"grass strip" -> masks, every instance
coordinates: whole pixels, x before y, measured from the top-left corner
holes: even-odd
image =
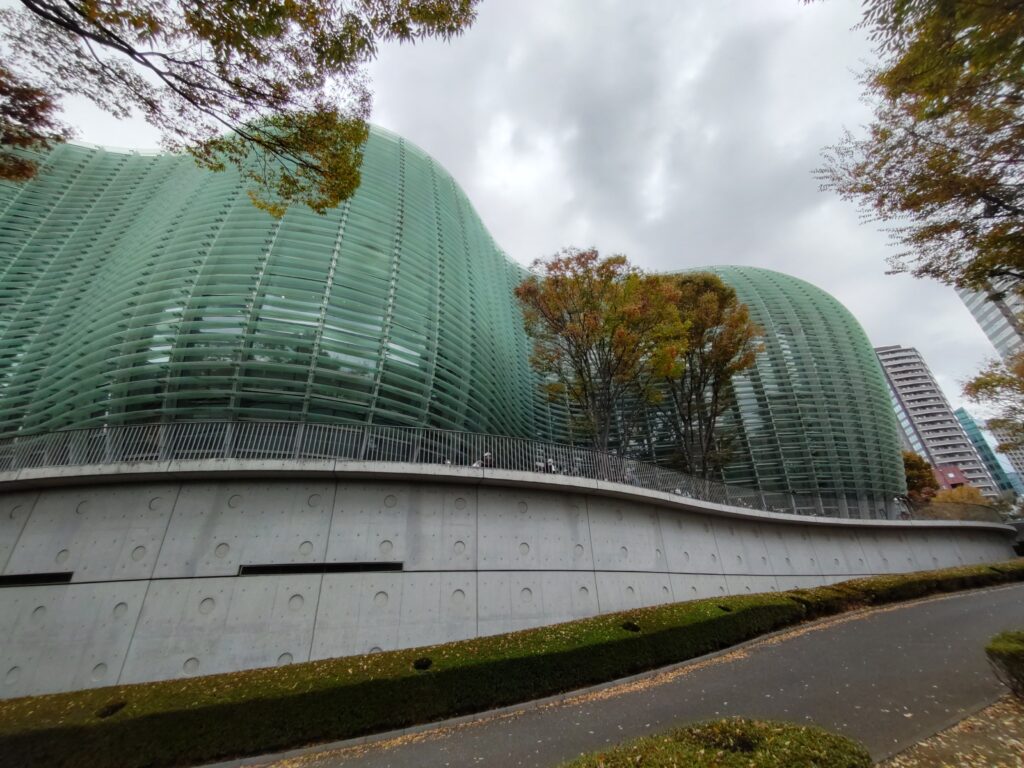
[[[338,740],[522,702],[693,658],[816,616],[928,594],[1024,580],[1024,559],[1005,563],[854,580],[819,589],[730,597],[656,606],[506,634],[425,647],[184,679],[118,686],[0,701],[0,766],[48,765],[93,768],[184,765],[285,749],[319,741]]]
[[[675,768],[821,768],[870,768],[872,761],[866,749],[856,742],[817,727],[736,718],[697,724],[627,742],[608,750],[589,754],[564,764],[561,768]]]

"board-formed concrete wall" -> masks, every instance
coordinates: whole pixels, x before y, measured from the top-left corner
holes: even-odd
[[[826,584],[860,575],[901,572],[1000,560],[1012,556],[1010,529],[991,524],[863,521],[795,517],[740,510],[622,486],[565,477],[391,465],[386,473],[367,466],[348,473],[289,470],[288,466],[256,467],[240,474],[238,463],[211,473],[174,465],[152,473],[134,471],[89,477],[89,468],[0,480],[0,698],[228,671],[420,645],[521,629],[635,607],[727,594],[763,592]],[[273,566],[277,573],[240,575],[241,567]]]

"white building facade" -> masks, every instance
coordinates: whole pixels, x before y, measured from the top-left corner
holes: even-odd
[[[1024,349],[1024,325],[1020,319],[1024,311],[1024,298],[1014,292],[1008,292],[998,298],[985,292],[957,289],[957,293],[976,320],[1003,360]]]
[[[960,469],[971,484],[987,496],[995,498],[999,492],[996,484],[961,425],[923,358],[915,348],[895,345],[875,348],[887,380],[895,411],[902,430],[907,448],[924,456],[933,466],[953,464]]]

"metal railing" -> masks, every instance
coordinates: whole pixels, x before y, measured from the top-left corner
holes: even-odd
[[[823,516],[842,516],[840,499],[827,496],[764,492],[687,475],[655,464],[580,447],[519,438],[431,429],[364,425],[345,426],[294,422],[186,422],[74,429],[0,440],[0,471],[124,463],[230,459],[269,460],[323,460],[365,462],[397,462],[563,475],[592,479],[663,492],[692,499],[771,512]],[[865,516],[851,510],[847,515]]]

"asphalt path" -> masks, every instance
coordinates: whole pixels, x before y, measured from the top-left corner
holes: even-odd
[[[990,670],[982,650],[989,637],[1000,631],[1024,627],[1024,584],[938,597],[831,618],[772,635],[715,655],[557,697],[408,730],[297,751],[219,764],[223,766],[405,768],[483,766],[551,768],[568,759],[622,741],[698,720],[738,715],[818,724],[863,742],[878,761],[988,705],[1005,692]]]

